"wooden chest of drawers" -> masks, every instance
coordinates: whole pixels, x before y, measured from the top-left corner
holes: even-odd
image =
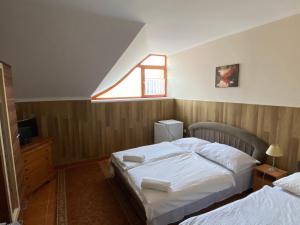
[[[53,144],[51,139],[41,138],[36,138],[31,141],[31,143],[23,146],[21,148],[22,155],[24,163],[25,190],[25,194],[27,195],[33,192],[37,189],[42,185],[50,180],[54,175],[54,171],[52,161],[52,144]]]

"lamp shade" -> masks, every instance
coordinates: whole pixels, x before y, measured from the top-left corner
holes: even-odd
[[[280,148],[278,144],[271,144],[273,145],[269,145],[271,146],[267,149],[266,154],[273,157],[282,157],[283,155],[282,149]]]

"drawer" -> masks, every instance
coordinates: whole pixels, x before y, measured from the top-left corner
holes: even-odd
[[[40,159],[48,157],[50,153],[49,153],[51,149],[49,148],[40,148],[42,149],[37,149],[23,153],[23,155],[24,163],[27,164],[28,162],[30,163]]]
[[[39,169],[40,170],[31,171],[30,173],[26,173],[25,176],[25,182],[24,180],[26,187],[26,193],[31,193],[42,185],[49,180],[48,168],[47,165],[44,165],[44,167]]]
[[[30,174],[36,172],[34,171],[40,170],[44,168],[49,168],[50,165],[48,157],[44,156],[45,157],[41,157],[34,160],[36,161],[27,162],[24,166],[24,170],[26,174]]]

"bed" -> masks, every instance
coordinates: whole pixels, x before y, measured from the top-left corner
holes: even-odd
[[[300,207],[300,198],[299,194],[300,182],[300,177],[298,174],[298,194],[286,190],[275,183],[275,187],[266,186],[243,199],[234,202],[202,215],[188,219],[180,224],[181,225],[236,225],[245,224],[246,220],[248,225],[270,225],[268,224],[277,225],[296,225],[300,224],[300,215],[298,210]],[[288,183],[287,187],[292,187],[291,183]],[[300,171],[300,162],[297,170]]]
[[[115,161],[111,162],[115,172],[115,177],[125,190],[137,214],[145,224],[156,225],[169,224],[180,220],[185,216],[189,215],[207,207],[216,202],[219,202],[248,190],[251,186],[251,178],[252,168],[233,175],[230,171],[192,152],[184,152],[184,153],[154,161],[126,170],[122,169]],[[228,145],[234,147],[260,161],[264,163],[265,157],[265,152],[267,148],[267,144],[256,136],[242,129],[231,126],[225,124],[209,122],[195,123],[188,128],[191,136],[212,142],[216,142]],[[141,178],[149,175],[154,176],[165,177],[173,181],[174,194],[141,190],[140,186]],[[176,177],[185,177],[189,174],[191,174],[190,178],[185,179],[184,188],[182,184],[176,181]],[[205,177],[204,174],[210,174]]]

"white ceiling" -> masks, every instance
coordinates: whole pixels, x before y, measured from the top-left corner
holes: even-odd
[[[146,51],[154,53],[172,54],[199,44],[276,20],[298,13],[300,8],[300,0],[42,0],[13,0],[5,1],[1,0],[0,28],[0,59],[12,64],[14,71],[14,80],[17,98],[88,98],[107,74],[114,77],[112,81],[123,75]],[[146,25],[142,35],[144,42],[139,38],[135,38],[144,24]],[[147,49],[140,50],[141,43],[147,43]],[[132,43],[133,40],[138,40],[137,44]],[[106,82],[107,87],[110,82]]]
[[[52,4],[63,4],[102,15],[141,22],[147,24],[148,28],[148,40],[153,51],[169,54],[224,36],[289,16],[300,12],[300,0],[83,0],[45,0]]]

